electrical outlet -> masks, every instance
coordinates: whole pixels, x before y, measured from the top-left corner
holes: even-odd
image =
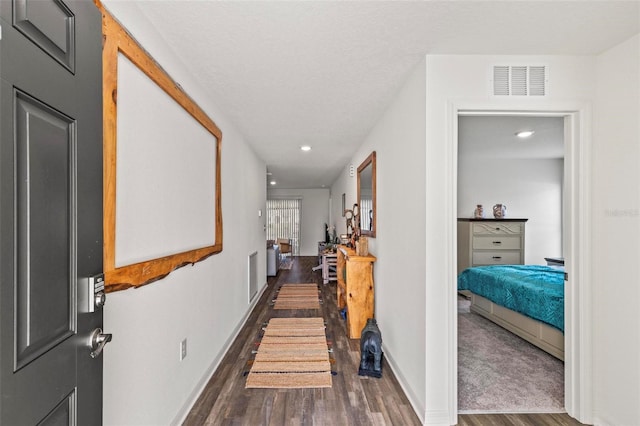
[[[182,340],[180,344],[180,361],[184,360],[185,357],[186,359],[187,353],[187,340],[186,338]]]

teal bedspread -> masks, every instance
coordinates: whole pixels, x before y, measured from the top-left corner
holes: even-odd
[[[486,298],[497,304],[548,324],[564,332],[564,269],[538,265],[501,265],[499,266],[484,266],[469,268],[463,271],[458,278],[458,290],[467,290]]]

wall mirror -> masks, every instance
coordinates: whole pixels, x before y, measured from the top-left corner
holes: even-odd
[[[361,235],[375,237],[376,235],[376,153],[374,150],[359,166],[357,172],[357,199],[359,204],[360,220]]]

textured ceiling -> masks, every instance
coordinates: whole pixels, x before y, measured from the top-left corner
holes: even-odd
[[[103,0],[104,5],[135,35],[155,30],[156,34],[146,36],[161,37],[166,45],[188,67],[207,93],[235,125],[266,164],[280,188],[317,188],[331,185],[382,114],[412,68],[427,54],[511,54],[594,55],[640,32],[640,3],[636,1],[366,1],[321,1],[253,2],[201,1]],[[312,145],[312,152],[304,153],[299,150],[299,145]]]

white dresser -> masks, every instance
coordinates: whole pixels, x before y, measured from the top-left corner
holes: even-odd
[[[467,219],[459,218],[457,232],[458,274],[468,267],[486,265],[524,264],[525,224],[528,219]]]

